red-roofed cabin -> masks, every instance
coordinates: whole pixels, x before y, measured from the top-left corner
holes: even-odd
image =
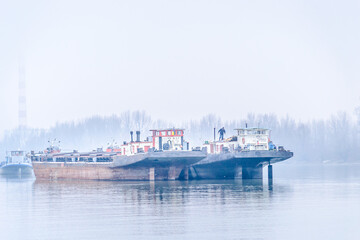
[[[150,130],[153,134],[152,133],[153,147],[157,150],[183,150],[184,140],[184,136],[183,138],[184,133],[184,129],[165,129],[161,130]]]

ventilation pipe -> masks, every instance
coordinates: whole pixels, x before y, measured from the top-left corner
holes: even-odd
[[[140,142],[140,131],[136,131],[136,142]]]

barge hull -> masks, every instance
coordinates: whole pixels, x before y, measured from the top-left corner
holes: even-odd
[[[243,151],[245,152],[231,153],[213,154],[209,155],[204,159],[192,166],[190,170],[190,179],[234,179],[238,178],[243,179],[261,179],[263,175],[262,171],[264,166],[285,160],[293,156],[293,152],[283,151]]]
[[[34,173],[37,179],[45,179],[49,180],[64,179],[91,180],[109,180],[113,181],[122,180],[135,180],[139,181],[146,180],[177,180],[182,170],[182,167],[158,167],[154,168],[138,167],[112,167],[112,164],[108,163],[107,164],[101,163],[68,163],[46,162],[33,162]]]
[[[110,180],[176,180],[181,178],[183,169],[205,158],[206,154],[199,151],[170,151],[168,152],[151,152],[127,156],[115,156],[112,162],[75,162],[71,161],[59,162],[48,162],[33,161],[33,165],[35,176],[39,179],[67,179]]]

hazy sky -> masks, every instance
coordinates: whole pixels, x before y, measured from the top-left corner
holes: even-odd
[[[215,113],[225,119],[243,118],[248,112],[261,113],[275,113],[281,116],[288,114],[295,118],[305,120],[316,118],[326,118],[340,110],[351,112],[360,103],[360,1],[256,1],[252,0],[214,1],[181,0],[177,1],[134,0],[124,1],[65,1],[34,1],[0,0],[0,136],[3,131],[17,126],[18,98],[19,58],[24,62],[26,70],[28,125],[32,127],[49,127],[59,121],[76,120],[96,114],[109,115],[127,110],[145,110],[153,117],[175,122],[198,118],[209,113]]]

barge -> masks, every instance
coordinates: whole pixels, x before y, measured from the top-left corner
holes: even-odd
[[[247,179],[261,179],[263,176],[263,167],[268,166],[269,174],[269,178],[272,178],[272,164],[288,159],[294,156],[292,151],[285,150],[283,146],[276,147],[270,139],[270,130],[262,128],[245,128],[241,129],[235,129],[238,134],[227,139],[210,142],[206,142],[203,147],[207,153],[207,157],[190,167],[191,174],[190,177],[194,179],[232,179],[236,178]]]
[[[101,180],[167,180],[188,179],[188,167],[206,157],[206,153],[199,151],[192,151],[188,149],[189,144],[184,139],[184,129],[165,129],[163,130],[152,130],[152,138],[148,138],[144,141],[140,141],[140,131],[136,132],[136,141],[133,140],[133,132],[130,132],[131,136],[131,141],[120,146],[112,144],[104,152],[101,148],[91,152],[80,153],[76,151],[64,153],[60,152],[58,147],[51,146],[45,153],[33,154],[32,160],[35,176],[39,179],[78,179]]]
[[[112,144],[104,152],[101,147],[95,151],[81,153],[76,151],[63,153],[59,149],[52,146],[43,153],[32,154],[32,162],[36,179],[78,179],[101,180],[174,180],[201,179],[231,179],[235,178],[250,179],[262,178],[262,171],[264,166],[269,166],[269,177],[272,176],[272,164],[292,157],[293,153],[280,146],[276,147],[270,139],[270,130],[266,129],[254,128],[237,129],[237,135],[224,140],[205,142],[203,146],[192,150],[189,149],[189,143],[184,140],[184,129],[172,129],[151,130],[152,136],[140,142],[140,132],[136,130],[136,141],[133,140],[133,132],[130,132],[131,138],[130,142],[125,142],[120,146]]]

